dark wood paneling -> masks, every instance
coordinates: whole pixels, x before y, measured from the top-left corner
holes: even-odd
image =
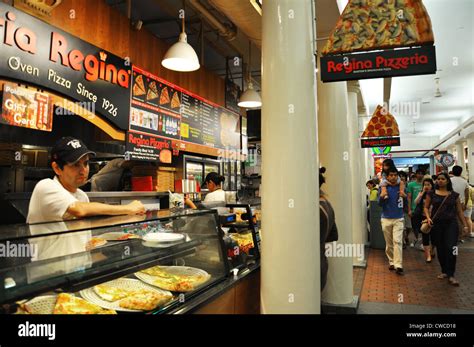
[[[47,21],[51,24],[73,35],[124,58],[129,57],[134,64],[152,73],[220,105],[225,106],[225,85],[224,80],[202,68],[196,72],[186,73],[181,73],[168,70],[161,66],[161,61],[168,47],[166,43],[158,39],[150,32],[144,28],[139,31],[132,29],[128,19],[103,1],[91,0],[63,0],[62,4],[53,11],[52,16]],[[71,18],[72,12],[75,17]]]
[[[212,301],[205,306],[192,313],[197,314],[234,314],[235,294],[235,287],[232,287],[217,298]]]
[[[260,314],[260,271],[255,271],[255,272],[242,279],[235,287],[235,314]]]

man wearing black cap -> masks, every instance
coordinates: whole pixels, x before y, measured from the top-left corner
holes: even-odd
[[[81,218],[96,215],[107,215],[140,214],[144,213],[145,209],[142,203],[138,201],[134,201],[127,205],[110,205],[99,203],[89,201],[88,197],[79,187],[85,184],[88,178],[89,172],[89,156],[96,154],[87,149],[86,145],[80,140],[72,137],[63,137],[56,143],[51,152],[51,164],[56,176],[52,179],[46,179],[42,180],[36,185],[31,197],[27,219],[27,223],[36,223],[58,221],[66,219]]]

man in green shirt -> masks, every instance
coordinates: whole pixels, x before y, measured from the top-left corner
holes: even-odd
[[[409,183],[407,187],[408,197],[408,213],[410,218],[412,218],[416,207],[416,203],[415,201],[418,195],[423,189],[422,183],[424,175],[424,171],[421,169],[417,169],[415,176],[416,180]],[[416,228],[412,228],[416,238],[413,246],[413,248],[418,240],[419,230]],[[412,225],[414,226],[417,224],[412,221]]]

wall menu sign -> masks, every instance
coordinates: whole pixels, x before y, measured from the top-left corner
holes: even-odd
[[[384,77],[406,76],[413,75],[434,74],[436,71],[436,58],[434,46],[424,46],[416,48],[402,49],[386,51],[380,51],[365,53],[355,53],[321,57],[320,61],[321,65],[321,78],[323,82],[329,82],[366,79]]]
[[[98,114],[102,116],[112,124],[123,130],[128,129],[128,119],[130,104],[130,63],[118,57],[20,11],[0,2],[0,76],[30,83],[40,87],[58,92],[65,96],[77,101],[90,103]]]
[[[361,147],[364,148],[380,147],[395,146],[400,146],[400,137],[381,137],[379,138],[375,138],[361,139]]]
[[[142,134],[153,137],[171,140],[181,148],[186,149],[186,143],[197,144],[208,148],[240,150],[240,116],[195,94],[134,66],[133,72],[131,108],[129,124],[129,133]],[[173,148],[173,153],[176,154],[176,148]],[[127,144],[129,139],[127,135]]]
[[[51,99],[49,95],[32,88],[22,88],[10,83],[5,83],[4,85],[0,123],[32,129],[46,131],[52,131],[52,111],[53,107]]]

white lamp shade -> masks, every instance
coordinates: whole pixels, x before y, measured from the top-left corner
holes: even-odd
[[[199,61],[197,55],[192,46],[187,43],[187,38],[186,33],[182,32],[179,37],[179,41],[170,47],[164,57],[161,63],[165,68],[176,71],[187,72],[198,70],[200,67]]]
[[[246,108],[257,108],[262,106],[262,103],[261,98],[259,94],[256,90],[253,89],[253,84],[249,83],[247,90],[241,95],[240,100],[238,104],[239,107]]]

